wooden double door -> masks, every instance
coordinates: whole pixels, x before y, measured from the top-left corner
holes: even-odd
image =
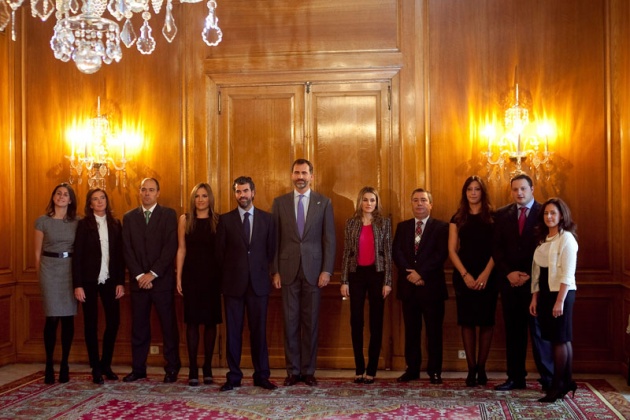
[[[246,86],[218,85],[218,131],[216,151],[219,211],[224,212],[234,208],[236,204],[231,189],[231,181],[240,175],[251,176],[256,185],[255,206],[270,212],[273,199],[292,190],[290,177],[292,162],[297,158],[308,158],[314,165],[313,189],[331,198],[334,211],[337,241],[335,271],[331,284],[323,290],[320,317],[318,368],[354,368],[349,319],[349,301],[342,299],[339,290],[341,262],[344,243],[344,227],[346,219],[353,215],[358,192],[363,186],[370,185],[378,188],[387,213],[391,213],[392,189],[391,170],[392,140],[391,83],[387,80],[323,83],[297,82],[271,85],[257,84]],[[280,291],[274,290],[270,300],[268,319],[268,336],[271,368],[284,368],[283,323]],[[385,327],[380,365],[382,369],[390,364],[391,304],[387,304]],[[250,365],[248,331],[244,332],[243,366]],[[365,337],[366,348],[369,327],[366,316]]]

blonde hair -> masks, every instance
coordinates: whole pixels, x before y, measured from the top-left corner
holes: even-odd
[[[195,229],[197,218],[197,213],[195,201],[195,197],[199,189],[204,189],[208,192],[209,206],[209,214],[211,231],[215,234],[218,221],[218,214],[214,211],[215,201],[212,189],[208,183],[202,183],[204,182],[196,184],[191,191],[189,201],[189,211],[186,218],[186,233],[190,233]]]

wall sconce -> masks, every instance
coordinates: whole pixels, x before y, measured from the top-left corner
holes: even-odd
[[[515,85],[504,96],[504,106],[505,106],[503,127],[497,129],[496,125],[488,124],[483,130],[481,135],[487,139],[488,150],[482,154],[486,157],[486,165],[489,181],[494,177],[498,182],[506,170],[511,169],[510,177],[520,173],[524,173],[522,166],[524,161],[528,161],[530,170],[538,179],[544,172],[548,177],[550,168],[552,153],[549,149],[549,138],[555,134],[552,124],[548,121],[543,121],[536,123],[530,122],[528,109],[531,105],[531,97],[528,92],[519,92],[519,86],[516,80],[516,69],[515,71]]]
[[[84,172],[87,176],[89,188],[106,188],[106,177],[110,175],[111,171],[115,172],[117,186],[121,183],[125,188],[127,176],[126,169],[127,160],[125,146],[125,139],[121,136],[117,136],[112,126],[112,122],[107,114],[101,114],[101,102],[99,96],[98,100],[96,117],[91,119],[80,129],[72,130],[69,134],[71,145],[71,155],[66,157],[70,163],[70,185],[75,182],[75,174],[79,184],[82,184],[82,176]],[[115,150],[120,157],[118,161],[111,155]]]

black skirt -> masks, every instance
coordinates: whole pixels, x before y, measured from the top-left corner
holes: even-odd
[[[538,319],[540,325],[542,338],[553,343],[563,343],[572,341],[572,330],[573,308],[575,300],[575,290],[569,290],[564,302],[563,315],[556,318],[553,317],[553,308],[557,299],[558,293],[549,291],[548,274],[548,267],[541,267],[539,283],[540,288],[538,297],[537,306]]]

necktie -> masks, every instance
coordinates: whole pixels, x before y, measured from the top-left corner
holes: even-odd
[[[147,211],[149,210],[145,211],[144,210],[145,220],[146,224],[148,224],[151,216],[151,211]]]
[[[298,231],[300,238],[303,236],[304,229],[305,223],[305,218],[304,207],[302,199],[304,198],[304,195],[299,195],[298,203],[297,208],[297,223]]]
[[[422,226],[423,222],[419,220],[416,224],[415,235],[414,248],[414,252],[417,254],[421,238],[422,232]]]
[[[243,221],[243,227],[245,235],[247,239],[247,243],[249,243],[251,234],[250,231],[250,225],[249,216],[250,216],[249,212],[245,212],[244,214]]]
[[[527,207],[521,207],[520,210],[521,212],[519,216],[518,223],[519,231],[519,235],[523,235],[522,234],[525,224],[526,220],[526,215]]]

